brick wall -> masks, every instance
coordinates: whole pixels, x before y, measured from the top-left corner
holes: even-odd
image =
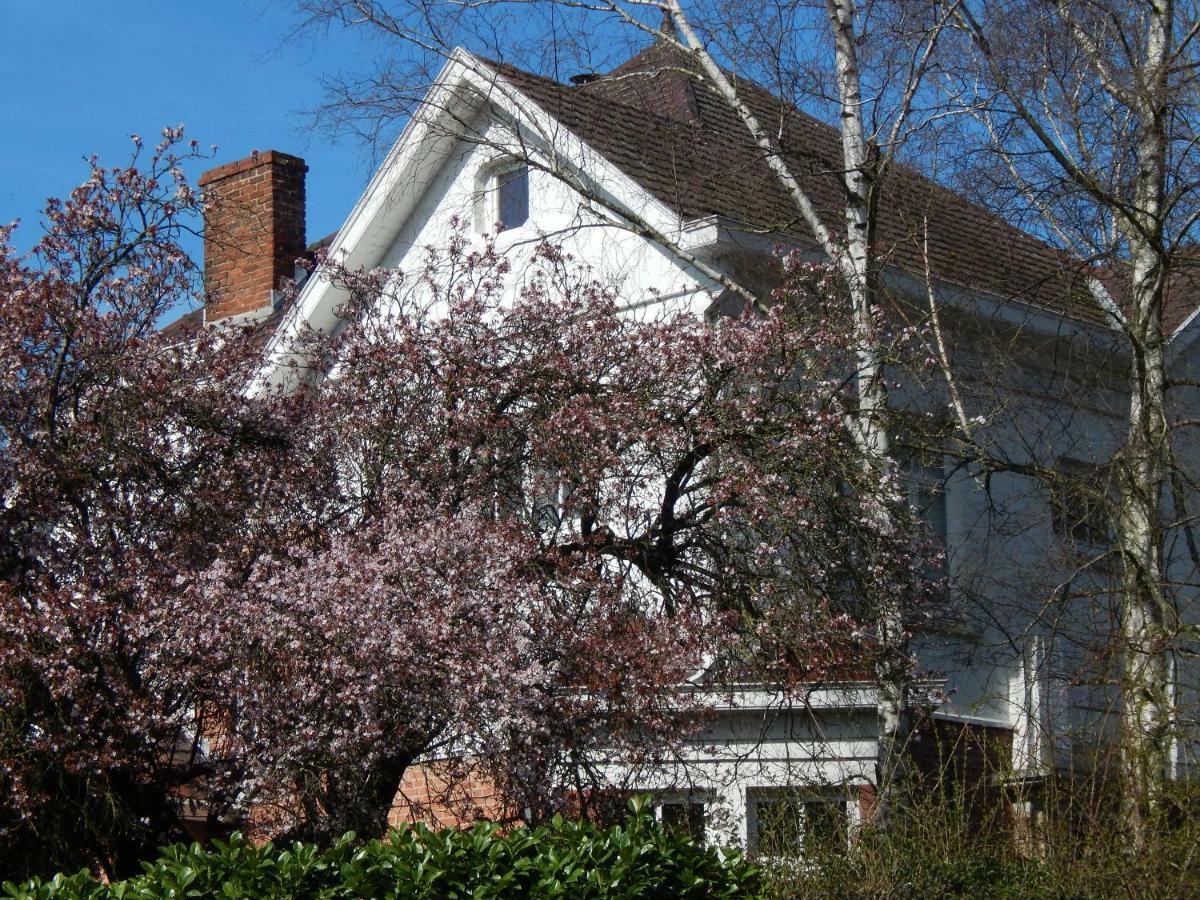
[[[204,248],[205,283],[207,298],[205,321],[268,310],[272,307],[272,292],[280,288],[285,278],[293,278],[296,260],[305,253],[305,175],[307,167],[302,159],[275,151],[267,151],[206,171],[198,181],[207,201]]]
[[[411,765],[406,771],[389,815],[389,825],[394,828],[407,824],[423,823],[432,828],[452,827],[457,828],[467,827],[482,819],[501,821],[513,818],[504,809],[492,784],[475,772],[455,770],[451,773],[449,766],[461,767],[464,763],[446,761]]]
[[[940,791],[944,799],[962,809],[973,827],[979,828],[1008,817],[1011,809],[1003,785],[1012,768],[1012,729],[944,720],[924,719],[916,730],[909,748],[919,785],[930,791]]]

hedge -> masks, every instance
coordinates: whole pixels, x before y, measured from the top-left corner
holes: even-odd
[[[625,825],[604,827],[557,817],[545,826],[507,830],[484,822],[468,830],[432,830],[420,825],[393,832],[385,839],[359,843],[349,834],[327,850],[298,842],[286,848],[267,844],[256,847],[238,833],[206,850],[197,844],[166,846],[155,861],[143,863],[144,875],[108,885],[100,884],[85,871],[44,880],[36,878],[19,885],[4,883],[0,897],[45,900],[94,900],[191,897],[256,898],[451,898],[737,898],[761,896],[760,873],[737,853],[701,847],[684,836],[659,827],[646,803],[634,801]]]

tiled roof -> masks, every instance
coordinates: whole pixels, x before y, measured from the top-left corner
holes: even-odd
[[[193,339],[205,326],[204,309],[197,309],[183,314],[161,328],[160,333],[176,343],[183,343]],[[255,333],[255,339],[262,341],[264,345],[284,317],[284,305],[276,307],[258,319],[247,321],[243,319],[243,325]]]
[[[812,244],[811,232],[771,172],[735,111],[702,82],[686,55],[666,44],[655,44],[608,74],[572,87],[495,62],[500,73],[559,122],[686,219],[719,214],[745,227],[775,232]],[[924,280],[926,229],[930,272],[939,281],[1091,321],[1104,320],[1078,276],[1080,269],[1061,252],[904,165],[895,165],[881,186],[874,240],[880,260]],[[759,120],[780,136],[784,155],[832,233],[844,235],[840,136],[837,129],[806,114],[744,79],[737,86]],[[1177,292],[1167,311],[1167,328],[1173,330],[1194,307],[1196,295]]]
[[[332,245],[339,232],[335,230],[322,238],[309,244],[306,249],[307,254],[311,255],[315,254],[318,250],[326,249]]]
[[[197,309],[185,313],[164,326],[160,330],[162,335],[181,342],[188,340],[202,328],[204,323],[204,309]]]
[[[749,229],[782,235],[800,244],[815,245],[811,232],[766,164],[736,113],[695,75],[691,59],[666,44],[655,44],[608,74],[570,86],[497,62],[485,61],[556,120],[686,220],[718,215]],[[940,282],[1089,321],[1105,321],[1079,277],[1082,267],[1054,248],[906,166],[896,164],[880,189],[873,242],[880,260],[924,281],[927,240],[929,272]],[[836,129],[777,98],[758,85],[742,80],[737,86],[759,119],[778,135],[784,155],[833,235],[844,233],[840,135]],[[1200,297],[1200,267],[1172,274],[1165,297],[1164,324],[1169,334],[1193,312]],[[185,339],[204,323],[202,310],[182,316],[162,329]],[[333,243],[336,231],[307,247],[310,254]],[[257,325],[268,332],[279,319],[278,311]]]
[[[1186,321],[1200,306],[1200,249],[1185,253],[1177,253],[1175,258],[1176,268],[1171,272],[1164,290],[1164,322],[1169,334]]]

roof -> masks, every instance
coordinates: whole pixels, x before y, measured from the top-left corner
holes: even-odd
[[[816,247],[811,231],[773,174],[735,111],[697,75],[691,56],[660,41],[606,74],[567,85],[496,61],[482,60],[543,111],[685,221],[719,216],[742,228],[785,237],[802,246]],[[905,165],[894,164],[881,184],[873,238],[878,259],[922,283],[927,267],[936,282],[1076,319],[1106,325],[1107,319],[1086,290],[1083,264]],[[750,81],[737,80],[743,99],[778,136],[781,151],[833,235],[844,233],[841,138],[837,129],[807,114]],[[1185,278],[1173,277],[1167,290],[1164,323],[1170,334],[1194,311],[1200,292],[1200,269]],[[184,336],[203,322],[202,313],[190,313],[166,327]],[[308,246],[310,255],[332,245],[336,232]],[[279,317],[274,315],[258,325],[272,330]]]
[[[172,340],[185,341],[195,335],[205,323],[203,308],[185,312],[161,328],[161,333]],[[310,244],[306,247],[306,254],[311,260],[319,250],[327,249],[337,235],[337,230]],[[268,331],[274,328],[282,319],[281,310],[277,309],[254,324],[256,328]],[[227,169],[231,171],[236,164],[230,164],[217,171],[225,173]],[[296,159],[294,156],[287,159]]]
[[[697,74],[689,55],[661,41],[605,75],[570,86],[499,63],[488,62],[535,103],[685,219],[719,215],[747,228],[790,236],[800,242],[814,244],[810,230],[770,170],[737,114]],[[927,238],[929,271],[937,281],[1096,323],[1106,318],[1088,294],[1080,266],[1060,251],[903,164],[895,164],[881,185],[874,240],[880,260],[924,281]],[[781,136],[780,149],[833,234],[844,233],[841,138],[837,129],[805,113],[752,82],[738,80],[739,91],[758,118]],[[1166,328],[1173,331],[1195,307],[1197,294],[1173,290],[1166,314]]]
[[[162,327],[160,333],[174,343],[184,343],[197,336],[205,325],[204,308],[188,311]],[[240,318],[241,327],[247,328],[256,333],[256,339],[265,342],[283,319],[285,306],[280,304],[270,311],[257,317]]]
[[[161,328],[161,334],[173,340],[186,341],[196,334],[204,323],[204,309],[196,309],[183,314]]]

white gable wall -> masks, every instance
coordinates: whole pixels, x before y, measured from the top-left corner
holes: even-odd
[[[702,315],[713,299],[681,261],[620,225],[558,178],[536,165],[553,165],[546,155],[535,151],[529,173],[529,217],[525,224],[498,234],[496,244],[512,263],[509,289],[515,292],[539,242],[550,241],[593,268],[598,282],[616,287],[623,306],[635,308],[656,304],[661,297],[682,298],[683,305]],[[484,232],[494,233],[494,225],[481,211],[491,171],[512,157],[505,148],[520,152],[521,142],[537,146],[532,135],[520,135],[490,109],[480,113],[472,129],[478,137],[456,141],[426,184],[426,191],[399,228],[381,258],[380,264],[409,272],[420,270],[428,248],[446,248],[455,230],[454,220],[466,223],[466,232],[482,245]]]

